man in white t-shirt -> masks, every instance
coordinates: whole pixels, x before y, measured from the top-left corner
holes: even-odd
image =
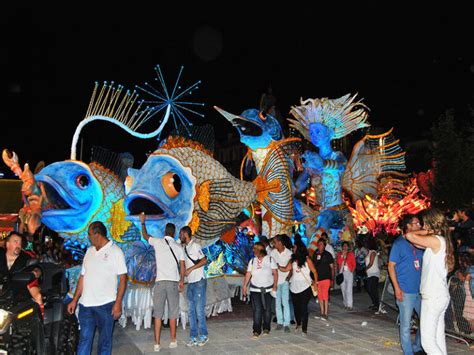
[[[106,237],[107,233],[106,228],[102,222],[95,221],[88,227],[88,236],[92,245],[87,251],[84,257],[81,272],[73,299],[68,305],[67,309],[70,314],[74,313],[78,300],[79,307],[80,339],[77,354],[82,355],[91,354],[94,335],[96,327],[99,329],[98,354],[112,354],[112,339],[114,320],[118,319],[122,312],[122,301],[127,282],[127,269],[124,255],[121,249]]]
[[[286,333],[291,332],[289,327],[290,321],[289,288],[289,283],[287,279],[289,272],[283,272],[278,269],[278,284],[275,303],[277,321],[277,325],[276,329],[279,330],[283,328]],[[287,235],[278,235],[273,238],[275,247],[270,254],[278,266],[286,267],[290,261],[293,253],[283,245],[283,239]]]
[[[190,339],[186,346],[195,346],[193,345],[204,346],[208,341],[208,332],[206,324],[206,316],[205,312],[207,281],[204,272],[204,266],[206,265],[207,259],[203,253],[200,246],[192,237],[192,232],[190,227],[186,226],[181,228],[179,236],[184,253],[186,270],[185,274],[187,278],[187,289],[188,311],[190,327]]]
[[[177,320],[179,312],[179,292],[182,292],[184,288],[184,279],[185,267],[183,250],[179,244],[174,240],[175,230],[175,225],[171,223],[167,223],[165,227],[165,234],[164,238],[151,237],[147,232],[145,223],[146,217],[144,213],[139,214],[142,228],[142,235],[155,250],[156,266],[156,276],[153,299],[154,307],[153,315],[155,328],[154,331],[155,340],[154,351],[160,351],[160,343],[162,320],[164,313],[166,301],[168,305],[168,315],[170,327],[170,348],[176,348],[178,344],[176,338],[176,332]]]

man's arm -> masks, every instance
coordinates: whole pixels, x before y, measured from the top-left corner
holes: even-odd
[[[273,279],[273,291],[276,291],[277,290],[278,282],[278,269],[272,269]]]
[[[184,260],[180,260],[180,277],[179,286],[179,290],[181,293],[184,289],[184,280],[186,268],[185,266],[185,262]]]
[[[116,300],[112,308],[112,314],[114,319],[118,319],[120,316],[122,312],[122,303],[124,294],[126,289],[127,281],[127,274],[121,274],[120,276]]]
[[[244,279],[242,291],[244,297],[246,297],[247,293],[247,291],[248,283],[250,282],[251,274],[249,271],[247,271]]]
[[[192,271],[197,269],[206,265],[207,261],[207,257],[205,256],[202,258],[201,258],[197,264],[195,264],[189,268],[186,269],[185,275],[188,276]]]
[[[141,223],[141,227],[142,235],[146,241],[149,241],[150,237],[150,236],[147,232],[145,222],[146,216],[144,212],[141,212],[139,216]]]
[[[331,279],[330,283],[331,287],[334,285],[335,273],[336,269],[335,264],[336,263],[334,259],[333,260],[331,264],[330,263],[331,271]]]
[[[80,275],[76,288],[74,296],[71,302],[68,304],[67,309],[70,314],[73,314],[76,308],[77,304],[78,301],[82,294],[83,288],[83,275]]]
[[[396,264],[395,262],[389,261],[388,266],[388,271],[394,288],[396,299],[402,302],[403,300],[403,292],[400,287],[398,281],[396,274],[395,268]]]

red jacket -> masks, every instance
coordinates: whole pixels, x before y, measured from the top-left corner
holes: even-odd
[[[348,251],[346,258],[345,266],[346,265],[347,265],[350,271],[353,272],[354,272],[356,265],[355,257],[353,252],[352,251]],[[343,261],[342,251],[339,251],[337,254],[336,258],[339,272],[343,271],[341,269]]]

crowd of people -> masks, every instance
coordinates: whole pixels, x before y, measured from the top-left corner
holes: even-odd
[[[295,331],[307,337],[309,319],[308,304],[313,297],[317,297],[320,310],[318,317],[326,322],[329,318],[329,297],[335,282],[340,286],[345,310],[353,310],[353,290],[360,291],[363,283],[371,302],[371,310],[380,309],[379,280],[381,276],[381,254],[374,237],[357,238],[354,245],[347,241],[342,242],[336,254],[324,232],[317,243],[317,248],[311,256],[306,246],[298,234],[292,238],[284,234],[278,235],[270,240],[263,238],[253,245],[253,257],[249,261],[242,287],[244,295],[248,295],[252,307],[253,319],[252,331],[255,338],[270,333],[273,313],[276,317],[276,331],[290,332]],[[474,326],[472,220],[468,210],[457,211],[451,219],[437,209],[429,209],[418,215],[406,215],[400,222],[401,234],[392,241],[388,259],[388,271],[399,311],[401,348],[405,354],[446,354],[445,327],[445,316],[450,300],[449,276],[454,275],[460,282],[465,296],[461,304],[454,304],[455,317],[463,317],[470,333],[474,331]],[[179,243],[175,239],[175,226],[167,223],[164,236],[150,236],[146,228],[146,216],[141,213],[142,235],[155,250],[157,269],[156,283],[153,291],[155,350],[160,352],[162,320],[167,315],[171,332],[169,348],[177,347],[176,331],[179,308],[179,293],[184,291],[189,307],[190,333],[186,346],[204,346],[209,340],[205,313],[207,284],[204,270],[207,260],[200,247],[194,240],[190,227],[183,227],[179,232]],[[89,226],[88,235],[91,245],[83,258],[79,280],[67,308],[71,314],[79,308],[78,316],[81,326],[78,354],[90,354],[95,329],[99,328],[99,353],[111,353],[114,321],[120,317],[127,280],[127,270],[123,252],[107,236],[107,230],[101,222],[94,222]],[[71,256],[60,241],[51,239],[42,244],[30,238],[24,238],[20,233],[12,232],[4,241],[4,249],[0,249],[0,270],[2,274],[20,270],[32,256],[42,261],[71,265]],[[31,298],[42,304],[38,282],[27,285]],[[411,334],[414,313],[419,320],[419,329],[413,341]]]
[[[453,275],[461,282],[465,295],[459,314],[468,322],[468,328],[464,334],[474,333],[473,266],[472,222],[468,210],[456,211],[454,218],[449,218],[439,210],[430,209],[418,215],[405,215],[400,222],[402,233],[384,244],[388,258],[388,272],[392,283],[399,312],[401,348],[405,354],[446,354],[445,327],[445,314],[451,300],[448,278]],[[250,261],[244,283],[244,294],[249,290],[253,313],[253,337],[270,333],[271,305],[271,294],[275,293],[275,312],[277,316],[277,328],[289,332],[289,321],[293,312],[296,320],[296,330],[307,336],[308,322],[308,303],[311,298],[312,290],[316,290],[320,311],[319,318],[328,320],[329,292],[335,281],[340,285],[345,310],[352,310],[354,282],[360,292],[362,282],[372,302],[370,310],[378,310],[380,306],[379,287],[382,265],[382,251],[374,237],[356,238],[354,251],[348,241],[343,242],[335,258],[333,249],[324,234],[317,243],[317,251],[310,257],[305,245],[296,235],[293,246],[289,237],[285,235],[278,235],[269,243],[255,243],[254,258]],[[414,313],[419,321],[419,329],[413,342],[411,336]]]

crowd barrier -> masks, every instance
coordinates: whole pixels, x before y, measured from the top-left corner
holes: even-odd
[[[462,281],[456,276],[451,276],[449,280],[450,303],[445,314],[445,329],[446,335],[464,342],[468,344],[474,340],[474,302],[468,281]],[[388,277],[384,283],[381,298],[381,304],[379,309],[379,313],[386,313],[385,307],[389,307],[398,313],[398,309],[396,305],[394,293],[392,285]],[[416,321],[413,325],[416,326]],[[397,322],[398,325],[398,317]]]
[[[451,299],[450,303],[446,312],[445,319],[446,333],[459,339],[466,341],[474,341],[474,301],[472,297],[468,281],[461,281],[457,276],[452,276],[449,280],[449,288]]]

